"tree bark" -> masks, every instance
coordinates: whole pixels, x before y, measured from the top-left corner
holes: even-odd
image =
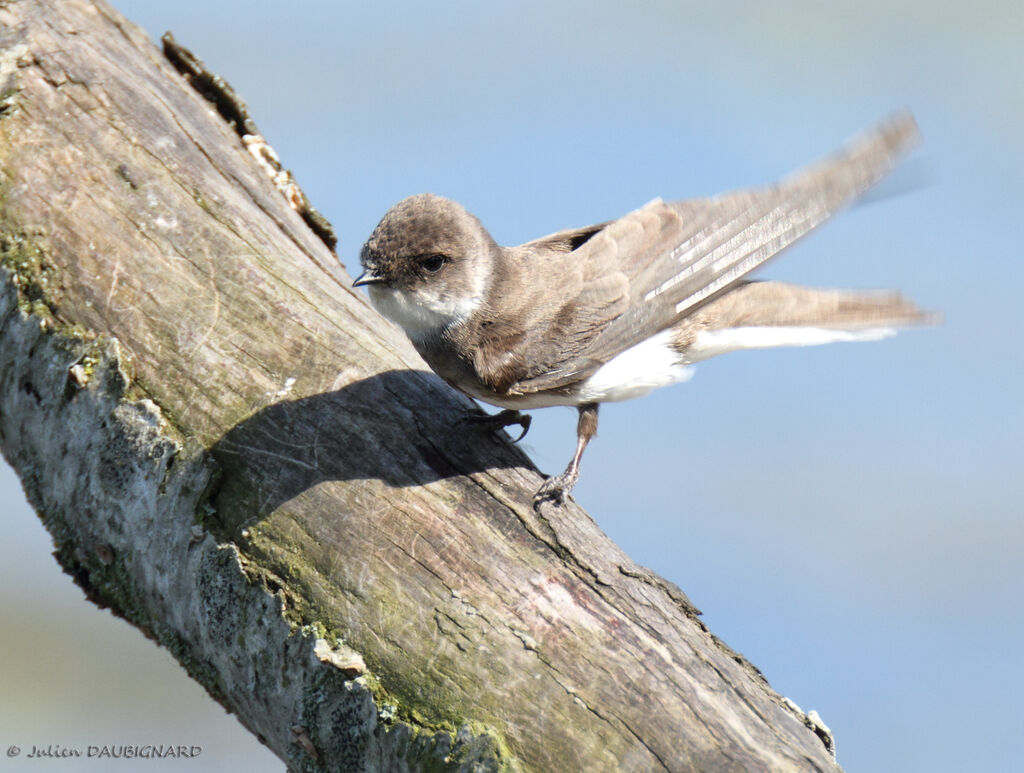
[[[176,69],[144,34],[100,0],[12,0],[0,7],[0,443],[56,544],[56,558],[97,603],[109,606],[155,639],[293,770],[416,770],[631,771],[836,770],[828,731],[771,690],[757,670],[708,632],[681,590],[630,561],[575,504],[534,513],[530,499],[542,476],[508,440],[455,428],[470,403],[429,373],[401,334],[367,307],[325,242],[326,232],[289,181],[283,181],[249,119],[203,98],[228,95],[221,82],[191,73],[175,48]]]

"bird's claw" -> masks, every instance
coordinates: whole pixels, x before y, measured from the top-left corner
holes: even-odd
[[[464,422],[480,426],[492,431],[496,431],[516,424],[523,428],[521,432],[512,442],[517,443],[523,439],[529,430],[532,420],[531,416],[512,409],[506,409],[494,415],[475,413],[468,414],[463,418]]]
[[[578,470],[570,469],[559,475],[548,478],[541,486],[533,496],[533,509],[538,512],[543,503],[550,502],[556,506],[560,506],[564,504],[567,496],[576,484],[579,474]]]

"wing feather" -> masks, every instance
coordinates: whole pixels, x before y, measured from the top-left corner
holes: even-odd
[[[563,234],[587,233],[587,240],[566,256],[584,271],[581,292],[572,305],[572,316],[558,326],[576,338],[567,358],[542,357],[536,367],[518,371],[522,376],[509,390],[521,394],[570,387],[622,352],[679,321],[704,304],[735,286],[741,279],[845,206],[885,176],[901,155],[918,141],[917,126],[910,115],[900,115],[874,128],[837,153],[764,189],[738,191],[711,198],[668,203],[657,200],[591,233],[587,228]],[[618,280],[605,287],[600,278],[617,274]],[[624,293],[626,297],[610,300],[609,291]]]

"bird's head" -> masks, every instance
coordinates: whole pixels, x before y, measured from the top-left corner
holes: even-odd
[[[431,335],[469,317],[482,303],[489,284],[494,261],[500,249],[477,219],[456,202],[431,194],[419,194],[402,200],[391,208],[376,227],[362,249],[360,257],[364,271],[354,282],[354,286],[367,286],[372,303],[385,316],[402,326],[411,338],[416,339]]]

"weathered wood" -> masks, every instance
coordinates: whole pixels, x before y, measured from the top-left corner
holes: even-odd
[[[631,561],[575,505],[535,515],[530,502],[541,476],[510,442],[457,427],[467,403],[427,371],[402,336],[367,307],[334,257],[287,203],[235,132],[140,32],[100,0],[17,0],[0,4],[0,273],[0,441],[57,544],[57,558],[97,602],[109,605],[170,649],[195,678],[296,770],[837,770],[824,731],[769,688],[757,671],[708,632],[681,591]]]

